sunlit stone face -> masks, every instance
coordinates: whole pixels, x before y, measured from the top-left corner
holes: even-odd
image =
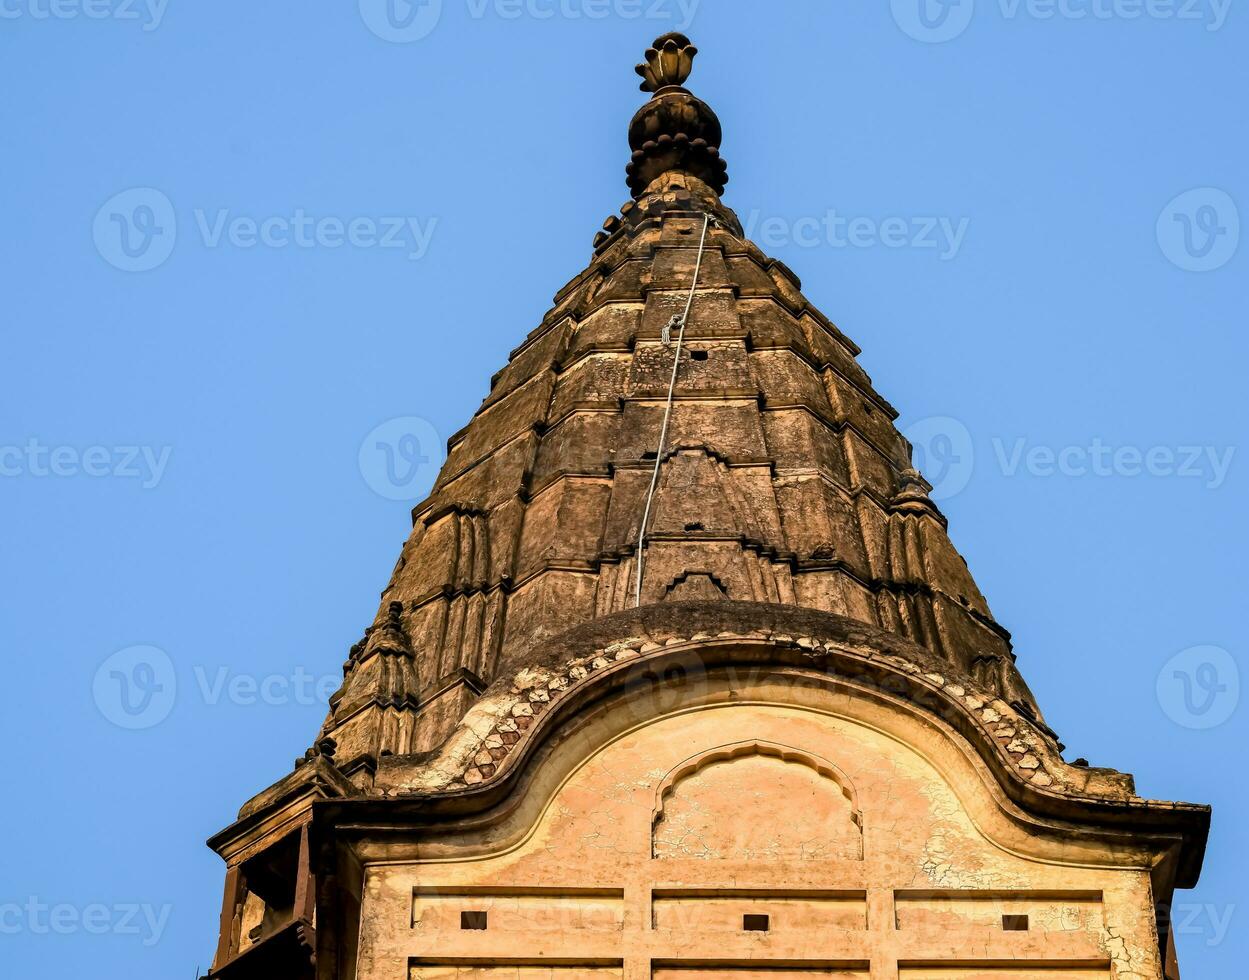
[[[897,977],[903,980],[1088,980],[1121,976],[1159,978],[1148,875],[1129,851],[1114,853],[1056,835],[1039,837],[1007,819],[998,791],[957,743],[875,706],[839,704],[814,691],[794,692],[789,704],[769,691],[743,702],[678,710],[595,745],[592,730],[583,730],[546,761],[550,790],[515,810],[506,827],[437,843],[417,863],[379,862],[367,866],[358,978],[554,980],[609,977],[663,980]]]
[[[652,838],[652,856],[659,859],[737,860],[747,862],[800,862],[839,859],[859,860],[862,856],[862,835],[852,798],[830,767],[791,750],[787,760],[782,747],[750,742],[719,751],[714,750],[687,765],[671,784],[661,789]],[[784,801],[783,820],[776,809],[777,801]]]

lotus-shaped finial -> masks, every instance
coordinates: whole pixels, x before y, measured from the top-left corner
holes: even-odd
[[[636,66],[636,71],[644,80],[640,86],[642,91],[655,92],[665,87],[682,85],[688,78],[692,70],[692,62],[698,51],[685,35],[676,32],[662,35],[645,53],[646,63]]]

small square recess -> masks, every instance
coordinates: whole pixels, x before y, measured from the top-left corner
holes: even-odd
[[[767,932],[770,928],[770,917],[765,914],[743,914],[743,931],[752,931]]]
[[[486,911],[474,910],[472,911],[461,911],[460,916],[460,925],[462,930],[486,930],[488,927],[488,914]]]

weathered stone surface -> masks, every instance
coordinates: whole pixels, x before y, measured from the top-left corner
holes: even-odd
[[[555,307],[499,374],[479,413],[456,437],[432,497],[416,509],[413,533],[381,604],[402,603],[423,684],[462,666],[490,680],[503,664],[540,656],[544,641],[565,628],[633,605],[637,537],[660,435],[675,349],[660,342],[660,327],[683,308],[696,261],[704,212],[715,216],[682,352],[649,530],[644,603],[690,598],[777,602],[846,614],[921,644],[1008,700],[1025,702],[1036,719],[1041,714],[1014,668],[1008,634],[997,626],[909,461],[909,448],[893,425],[894,413],[853,360],[858,349],[806,302],[793,275],[741,237],[740,225],[705,182],[678,169],[661,174],[602,241],[592,266],[562,291]],[[420,717],[421,744],[434,744],[449,733],[446,717]]]

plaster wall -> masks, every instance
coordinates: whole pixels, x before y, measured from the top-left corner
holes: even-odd
[[[1157,980],[1160,976],[1147,855],[1134,846],[1027,820],[1012,808],[965,747],[890,708],[820,693],[770,689],[736,692],[737,702],[682,705],[651,719],[625,702],[576,729],[549,753],[504,827],[439,837],[417,847],[417,860],[366,859],[358,980],[581,980],[588,977],[651,980],[866,978],[873,980]]]

